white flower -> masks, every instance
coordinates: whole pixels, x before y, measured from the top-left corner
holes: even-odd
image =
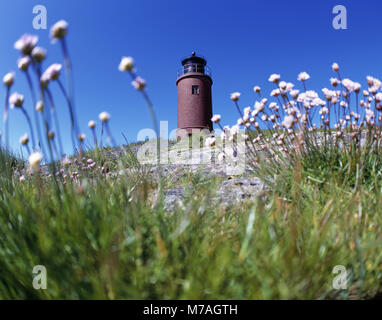
[[[251,112],[252,111],[250,106],[246,107],[244,110],[244,114],[250,114]]]
[[[91,119],[88,123],[89,128],[94,129],[96,125],[95,121],[92,120]]]
[[[336,87],[339,83],[340,81],[336,78],[331,78],[330,81],[332,86]]]
[[[81,133],[79,135],[78,133],[78,138],[80,142],[83,142],[85,140],[86,136],[85,134]]]
[[[40,166],[40,163],[42,159],[42,154],[39,152],[33,152],[29,157],[29,163],[32,170],[33,171],[38,171]]]
[[[134,59],[131,57],[122,57],[121,61],[119,65],[119,69],[121,72],[132,71],[134,66]]]
[[[26,180],[24,175],[21,175],[19,178],[19,180],[20,182],[24,182]]]
[[[225,158],[225,154],[222,152],[218,154],[218,160],[220,163],[224,162]]]
[[[29,56],[25,56],[21,58],[18,61],[18,68],[23,71],[27,71],[29,66],[31,62],[31,60]]]
[[[376,102],[381,102],[382,100],[382,92],[381,94],[380,92],[376,94],[375,98]]]
[[[382,83],[379,79],[369,76],[367,76],[367,81],[369,86],[374,88],[374,91],[376,91],[380,89],[382,85]]]
[[[215,123],[219,123],[221,119],[221,115],[217,114],[218,115],[214,115],[211,119],[211,121]]]
[[[15,73],[14,72],[10,72],[6,74],[3,78],[3,82],[7,87],[11,87],[13,85],[15,77]]]
[[[352,92],[355,90],[355,84],[352,80],[345,78],[347,79],[342,80],[343,87],[344,86],[347,90],[347,91],[351,93]]]
[[[242,138],[246,141],[250,140],[249,139],[249,136],[247,135],[242,135]]]
[[[375,116],[373,111],[369,109],[365,109],[366,113],[365,117],[367,121],[368,121],[372,120]]]
[[[99,114],[99,119],[103,122],[107,122],[110,118],[111,117],[109,113],[105,112],[103,112]]]
[[[294,117],[291,115],[289,115],[285,117],[283,123],[282,121],[282,126],[288,129],[291,129],[293,127],[294,123]]]
[[[324,107],[320,109],[319,114],[326,115],[324,114],[328,114],[329,110],[327,107]]]
[[[26,133],[19,139],[21,140],[19,140],[22,145],[27,145],[29,141],[29,137],[27,133]]]
[[[132,81],[132,85],[134,86],[136,90],[140,91],[144,90],[145,86],[146,88],[146,84],[145,80],[138,76],[139,77],[137,77]]]
[[[285,90],[287,87],[287,83],[285,81],[281,81],[279,84],[279,87],[283,90]]]
[[[211,147],[215,146],[216,142],[216,138],[214,137],[207,137],[205,141],[205,146],[207,147]]]
[[[299,94],[299,95],[297,99],[298,102],[301,102],[305,104],[305,103],[309,104],[311,102],[316,98],[318,98],[318,94],[314,91],[313,90],[309,90],[307,91]]]
[[[40,47],[35,47],[32,51],[31,55],[34,60],[39,63],[43,61],[46,57],[46,50]]]
[[[295,90],[297,89],[290,91],[290,96],[291,94],[292,98],[297,99],[297,98],[299,94],[299,90]]]
[[[272,90],[270,95],[274,97],[276,97],[280,95],[281,93],[280,89],[276,89]]]
[[[367,76],[366,78],[369,86],[372,86],[374,81],[374,78],[371,76]]]
[[[22,107],[24,101],[24,97],[23,95],[16,92],[12,94],[9,99],[9,103],[10,103],[12,107]]]
[[[254,107],[256,112],[255,116],[252,112],[253,117],[254,115],[255,117],[258,113],[263,111],[264,109],[264,104],[260,102],[256,101]]]
[[[50,30],[51,37],[52,37],[54,41],[58,39],[61,39],[65,37],[67,33],[68,29],[68,23],[64,20],[60,20],[54,24]]]
[[[240,97],[241,94],[239,92],[236,92],[232,93],[230,97],[232,101],[238,101]]]
[[[277,103],[276,102],[272,102],[269,104],[269,108],[272,109],[276,109],[277,105]]]
[[[289,92],[290,91],[294,88],[294,84],[289,82],[288,81],[285,91]]]
[[[378,89],[374,86],[371,87],[367,90],[371,91],[369,92],[372,93],[373,95],[376,94]]]
[[[235,125],[233,126],[232,126],[230,130],[230,134],[233,136],[237,135],[239,132],[240,131],[239,126]]]
[[[357,93],[359,93],[361,88],[361,84],[357,82],[354,82],[354,91]]]
[[[332,69],[334,72],[338,72],[340,68],[339,67],[338,63],[333,63],[332,65]]]
[[[298,78],[298,80],[303,82],[309,79],[310,79],[310,75],[309,74],[305,72],[301,72],[298,76],[297,80]]]
[[[51,65],[50,65],[43,74],[41,78],[41,80],[56,80],[59,78],[61,69],[62,69],[62,65],[60,64],[55,63]]]
[[[336,92],[328,89],[327,88],[323,88],[322,91],[324,94],[326,99],[329,101],[334,97],[336,97]]]
[[[35,110],[38,112],[42,112],[44,108],[44,105],[42,101],[38,101],[36,104],[36,106]]]
[[[14,45],[15,49],[20,50],[23,55],[27,55],[31,54],[31,53],[38,41],[38,37],[34,35],[26,34],[25,34],[17,41],[16,41]]]
[[[254,88],[254,92],[256,93],[260,93],[261,89],[259,86],[255,86]]]
[[[269,78],[268,80],[271,82],[276,83],[278,83],[280,79],[280,74],[272,74]]]
[[[326,104],[326,102],[319,98],[315,98],[312,102],[313,105],[318,106],[325,106]]]
[[[40,79],[40,83],[43,88],[46,88],[48,85],[50,81],[49,76],[47,73],[43,73]]]

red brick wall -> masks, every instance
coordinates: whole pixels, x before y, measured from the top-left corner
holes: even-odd
[[[212,131],[212,124],[211,120],[212,116],[212,104],[211,91],[212,81],[209,76],[198,73],[188,73],[178,78],[177,82],[178,90],[178,129],[187,129],[187,131],[191,132],[192,128],[197,129],[207,128]],[[199,95],[192,95],[192,85],[199,85]]]

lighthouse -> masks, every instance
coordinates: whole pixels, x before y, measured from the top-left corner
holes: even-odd
[[[180,138],[191,135],[193,133],[204,131],[212,131],[213,128],[211,120],[212,116],[212,102],[211,91],[212,83],[211,72],[207,66],[207,62],[205,58],[198,56],[193,51],[192,55],[182,60],[182,67],[178,72],[178,76],[176,82],[177,87],[178,123],[177,137]]]

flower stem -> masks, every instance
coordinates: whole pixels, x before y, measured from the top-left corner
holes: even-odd
[[[59,123],[57,117],[57,115],[55,111],[55,107],[53,97],[49,89],[47,88],[46,90],[49,100],[51,107],[51,114],[55,123],[55,125],[57,133],[58,142],[60,153],[60,157],[62,157],[63,153],[63,148],[60,130]]]
[[[8,119],[9,111],[9,101],[10,87],[7,87],[6,97],[5,99],[4,116],[3,116],[5,135],[5,149],[8,150],[9,146],[9,123]]]
[[[37,101],[36,96],[34,90],[32,81],[28,71],[25,71],[25,73],[30,91],[31,92],[32,102],[35,107],[37,103]],[[34,115],[35,125],[36,123],[36,129],[38,137],[38,139],[40,143],[41,146],[42,142],[41,130],[38,118],[37,112],[32,108],[32,111]],[[33,148],[37,147],[34,144]]]
[[[67,100],[69,111],[71,123],[71,130],[72,142],[74,150],[75,152],[76,148],[76,144],[75,141],[76,141],[75,137],[77,137],[79,133],[78,129],[76,125],[74,112],[73,107],[71,100],[64,87],[61,81],[58,79],[57,81],[62,92],[66,100]]]
[[[30,129],[32,141],[33,146],[37,145],[35,143],[35,138],[34,136],[32,124],[29,116],[27,112],[24,107],[21,107],[21,109],[28,123]]]

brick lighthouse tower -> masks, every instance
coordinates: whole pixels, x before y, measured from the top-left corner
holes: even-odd
[[[211,120],[212,116],[212,100],[211,93],[212,79],[206,60],[202,57],[196,55],[194,51],[191,56],[182,60],[182,68],[178,73],[178,77],[176,82],[178,95],[178,126],[177,137],[180,138],[205,129],[212,131],[213,128]]]

